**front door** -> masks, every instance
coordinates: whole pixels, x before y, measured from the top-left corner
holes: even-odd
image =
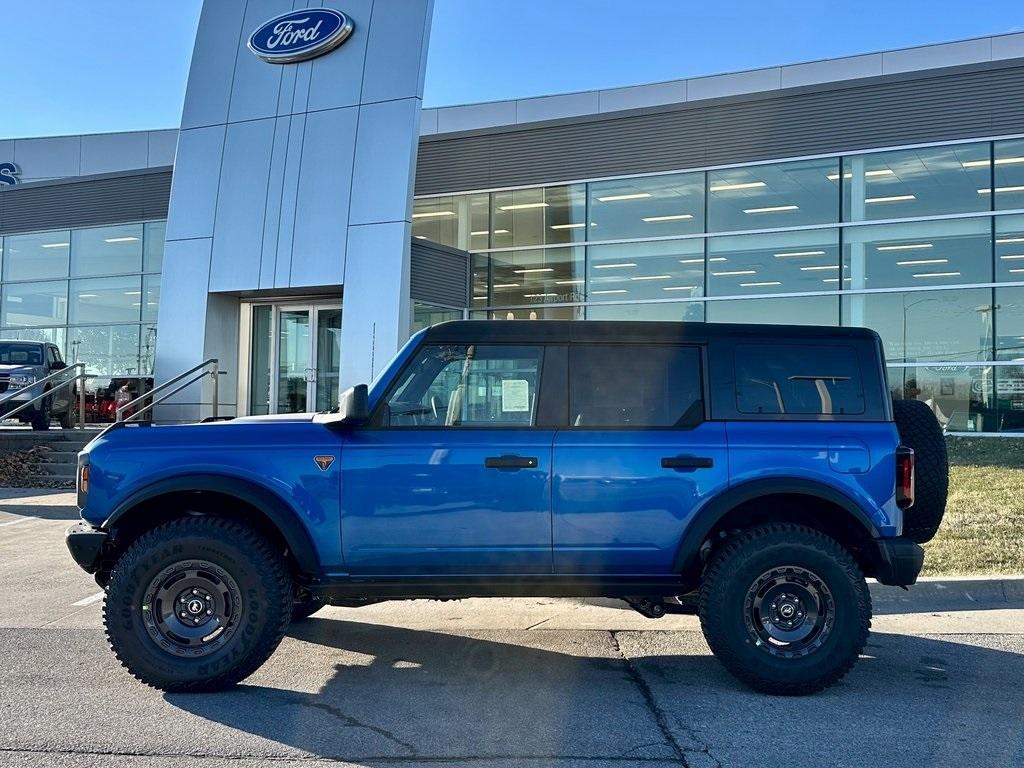
[[[553,457],[553,557],[555,574],[671,574],[677,548],[698,506],[728,485],[728,457],[724,423],[704,421],[700,351],[695,345],[576,345],[570,349],[569,424],[556,435]]]
[[[250,378],[252,393],[251,413],[291,413],[329,410],[337,406],[339,394],[341,306],[329,304],[279,304],[262,306],[254,310],[252,363],[253,369]]]
[[[370,426],[347,433],[342,450],[342,541],[347,568],[353,573],[400,574],[551,573],[550,472],[554,429],[535,427],[544,348],[538,345],[426,345],[413,358],[374,415]]]

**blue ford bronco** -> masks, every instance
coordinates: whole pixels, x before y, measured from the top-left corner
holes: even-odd
[[[948,471],[942,432],[927,404],[890,398],[880,338],[867,329],[653,322],[454,321],[416,333],[374,383],[345,391],[335,412],[242,418],[178,426],[114,426],[100,435],[79,455],[78,500],[83,520],[66,533],[71,555],[105,589],[104,618],[109,642],[121,663],[144,683],[169,691],[207,691],[229,686],[251,674],[273,653],[291,621],[301,620],[323,605],[356,606],[396,599],[533,596],[618,597],[651,619],[670,612],[696,613],[711,650],[734,675],[755,689],[778,694],[810,694],[834,683],[849,670],[866,644],[872,612],[866,576],[888,585],[913,585],[923,564],[922,543],[934,535],[944,512]]]

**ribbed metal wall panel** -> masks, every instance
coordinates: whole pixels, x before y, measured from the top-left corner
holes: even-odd
[[[1024,132],[1024,66],[993,65],[935,73],[877,78],[855,84],[836,84],[569,121],[421,139],[415,193],[431,194],[481,188],[548,183],[571,179],[638,173],[880,147]],[[167,216],[171,171],[164,169],[0,189],[0,233],[108,224]]]
[[[1024,132],[1024,66],[983,65],[918,75],[901,75],[752,95],[600,117],[590,117],[534,126],[518,126],[462,135],[427,137],[420,142],[416,194],[431,194],[494,187],[540,184],[583,178],[620,175],[940,141]]]
[[[469,305],[469,253],[428,241],[414,240],[412,244],[410,271],[410,295],[414,300],[454,307],[465,307]]]
[[[164,168],[159,170],[112,176],[71,178],[66,181],[0,188],[0,234],[40,230],[81,227],[165,218],[167,214],[172,170]]]

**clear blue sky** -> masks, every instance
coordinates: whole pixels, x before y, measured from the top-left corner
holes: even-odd
[[[1023,30],[1024,19],[1019,2],[1002,0],[968,3],[958,0],[862,0],[842,3],[835,0],[737,0],[700,3],[690,0],[436,0],[424,103],[434,106],[633,84]],[[66,134],[177,126],[201,0],[3,0],[0,17],[3,26],[0,137]]]

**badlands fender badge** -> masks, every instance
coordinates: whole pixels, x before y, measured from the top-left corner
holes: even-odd
[[[336,458],[332,455],[317,455],[313,457],[315,462],[322,471],[326,471],[333,463]]]

